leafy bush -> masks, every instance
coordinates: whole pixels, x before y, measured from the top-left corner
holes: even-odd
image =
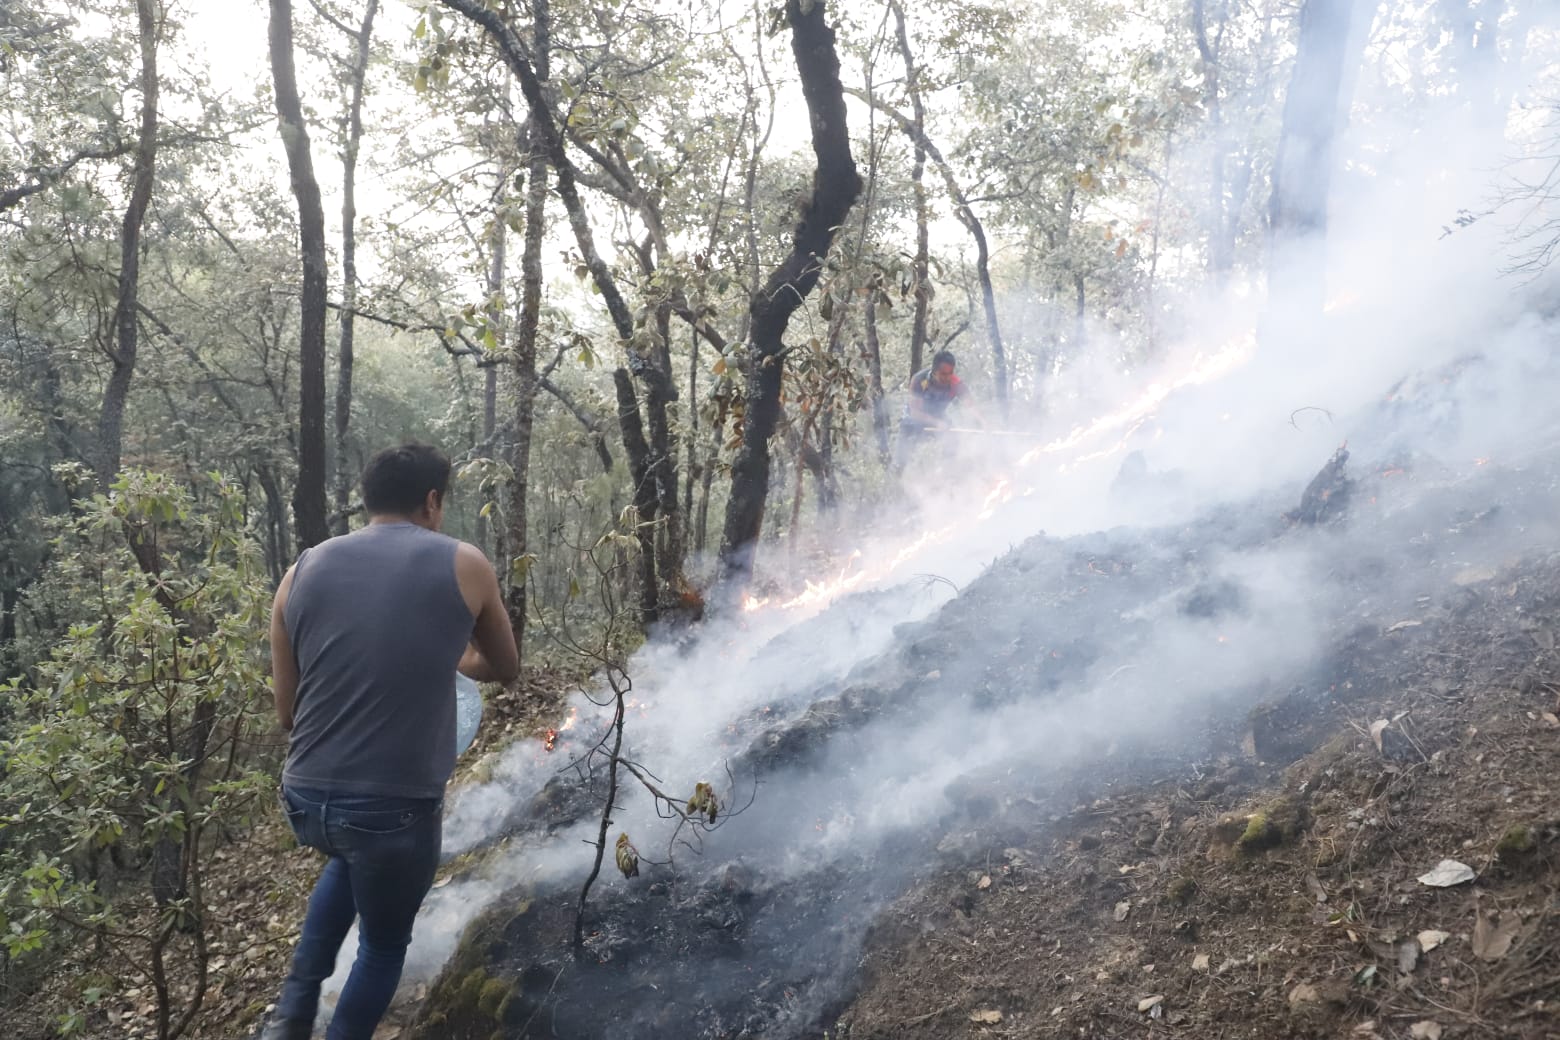
[[[98,978],[82,978],[77,1007],[61,1013],[55,1027],[64,1034],[84,1027],[88,1004],[143,977],[155,999],[157,1036],[175,1038],[190,1028],[204,998],[208,975],[206,906],[202,894],[203,868],[230,828],[243,826],[273,782],[271,764],[254,752],[254,738],[268,723],[268,673],[263,635],[270,594],[260,550],[246,534],[241,493],[216,478],[192,490],[155,474],[130,472],[106,494],[82,501],[54,538],[52,571],[37,594],[69,606],[69,628],[27,674],[0,685],[13,715],[0,753],[0,940],[9,968],[49,965],[74,942],[91,941]]]

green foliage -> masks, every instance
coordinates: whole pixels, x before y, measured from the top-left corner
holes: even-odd
[[[0,686],[12,709],[11,728],[0,750],[0,937],[6,960],[26,965],[28,958],[81,937],[112,938],[120,972],[141,971],[174,950],[193,958],[190,980],[205,972],[203,958],[187,939],[207,928],[201,889],[202,865],[218,845],[220,828],[244,826],[272,781],[269,764],[252,756],[253,737],[263,726],[268,677],[262,639],[270,594],[259,551],[245,533],[242,497],[237,489],[212,476],[205,486],[190,490],[163,476],[131,471],[108,492],[81,501],[75,516],[60,522],[52,544],[52,569],[35,595],[75,604],[72,620],[49,654],[30,671]],[[168,1004],[192,1000],[187,983],[169,990]],[[149,863],[151,881],[133,881]]]

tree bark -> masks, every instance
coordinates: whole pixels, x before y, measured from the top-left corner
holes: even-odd
[[[298,203],[302,273],[299,354],[300,393],[297,484],[293,496],[293,510],[300,549],[312,546],[329,538],[325,486],[325,339],[327,284],[325,228],[321,194],[312,163],[309,139],[297,86],[293,49],[293,21],[291,0],[270,0],[269,42],[280,134],[288,162],[291,186]]]
[[[124,414],[137,357],[140,241],[145,215],[151,200],[156,174],[159,80],[156,62],[160,11],[156,0],[136,0],[141,67],[140,74],[141,105],[139,135],[135,153],[131,192],[122,223],[120,269],[114,322],[115,342],[111,355],[112,367],[100,410],[96,474],[99,484],[106,488],[116,478],[122,459]]]
[[[640,544],[638,559],[640,579],[640,605],[643,622],[647,625],[659,620],[659,593],[656,570],[656,550],[654,528],[648,521],[654,517],[658,503],[654,477],[650,463],[650,448],[646,438],[632,379],[627,370],[620,366],[613,371],[621,435],[628,458],[633,489],[633,502],[639,521],[634,532]]]
[[[786,13],[792,32],[793,50],[810,118],[812,143],[816,161],[812,192],[795,227],[791,251],[750,301],[750,352],[742,444],[735,457],[718,567],[718,580],[729,596],[740,590],[751,577],[768,491],[770,464],[769,441],[778,419],[784,359],[783,337],[790,318],[818,282],[823,261],[862,184],[851,153],[834,31],[826,22],[824,1],[787,0]]]
[[[912,263],[912,287],[913,311],[910,346],[910,375],[921,371],[928,334],[928,319],[932,290],[929,274],[929,227],[927,194],[923,180],[927,154],[921,143],[925,138],[924,105],[919,84],[918,71],[909,42],[904,12],[899,0],[891,0],[890,7],[896,21],[896,37],[906,70],[906,90],[911,103],[914,132],[910,134],[914,149],[911,176],[916,216],[916,248]],[[875,367],[874,418],[876,426],[882,396],[880,356],[874,348],[872,355]],[[880,428],[880,441],[886,459],[886,428]],[[875,323],[869,340],[876,346]]]
[[[1333,148],[1340,121],[1340,93],[1356,0],[1306,0],[1299,16],[1298,49],[1286,97],[1277,152],[1274,161],[1269,212],[1271,236],[1269,292],[1283,309],[1294,314],[1320,315],[1325,292],[1324,246],[1327,227],[1327,205],[1333,164]]]
[[[1223,122],[1221,73],[1222,41],[1227,16],[1224,5],[1220,3],[1218,30],[1210,39],[1204,0],[1192,0],[1191,8],[1194,37],[1200,60],[1203,82],[1203,102],[1212,139],[1212,153],[1209,159],[1209,184],[1208,211],[1205,217],[1208,241],[1207,265],[1217,285],[1225,284],[1233,267],[1233,237],[1224,234],[1226,222],[1230,219],[1226,197],[1226,166],[1229,149],[1229,138]]]
[[[545,234],[545,215],[549,170],[546,155],[535,144],[535,135],[528,120],[522,151],[527,157],[525,228],[521,258],[521,307],[512,349],[515,390],[515,433],[511,448],[510,464],[514,475],[509,506],[507,541],[511,558],[517,559],[529,552],[529,470],[533,440],[536,397],[539,385],[536,361],[543,281],[542,250]],[[505,579],[508,590],[507,605],[517,646],[522,647],[526,625],[528,594],[525,580],[515,582],[512,567]],[[535,27],[535,56],[539,76],[548,75],[550,29],[548,0],[533,0]]]
[[[867,362],[868,372],[868,387],[872,411],[874,433],[878,448],[879,460],[886,466],[890,463],[889,430],[888,414],[882,377],[880,338],[876,319],[875,300],[869,295],[863,306],[863,315],[865,330],[863,353]]]
[[[343,154],[342,249],[343,304],[339,314],[338,367],[334,406],[335,432],[335,535],[345,534],[348,530],[349,500],[355,477],[349,462],[349,432],[353,382],[355,317],[358,294],[356,263],[356,170],[363,130],[362,109],[369,50],[379,0],[368,0],[361,26],[354,38],[355,47],[350,73],[350,97]]]

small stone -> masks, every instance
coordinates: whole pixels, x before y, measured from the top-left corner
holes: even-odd
[[[1316,987],[1308,983],[1302,983],[1295,986],[1291,991],[1288,997],[1288,1001],[1292,1007],[1299,1007],[1305,1005],[1314,1004],[1320,1002],[1320,994]]]
[[[1153,995],[1155,996],[1145,997],[1138,1002],[1138,1011],[1141,1013],[1148,1013],[1161,1004],[1164,998],[1163,995]]]
[[[1209,971],[1211,962],[1209,954],[1198,954],[1194,959],[1192,965],[1193,970],[1198,971]]]

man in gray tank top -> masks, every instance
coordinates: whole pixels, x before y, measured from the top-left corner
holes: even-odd
[[[291,733],[281,799],[298,841],[324,852],[328,860],[311,897],[288,977],[262,1040],[306,1040],[311,1036],[322,982],[332,974],[337,953],[354,919],[360,924],[358,953],[327,1031],[328,1040],[369,1040],[397,986],[416,914],[433,881],[440,854],[442,798],[455,758],[455,671],[482,681],[511,681],[519,672],[518,652],[493,568],[479,548],[440,534],[451,463],[438,449],[414,444],[383,450],[369,461],[361,480],[368,525],[302,552],[278,588],[271,620],[274,695],[280,725]]]

